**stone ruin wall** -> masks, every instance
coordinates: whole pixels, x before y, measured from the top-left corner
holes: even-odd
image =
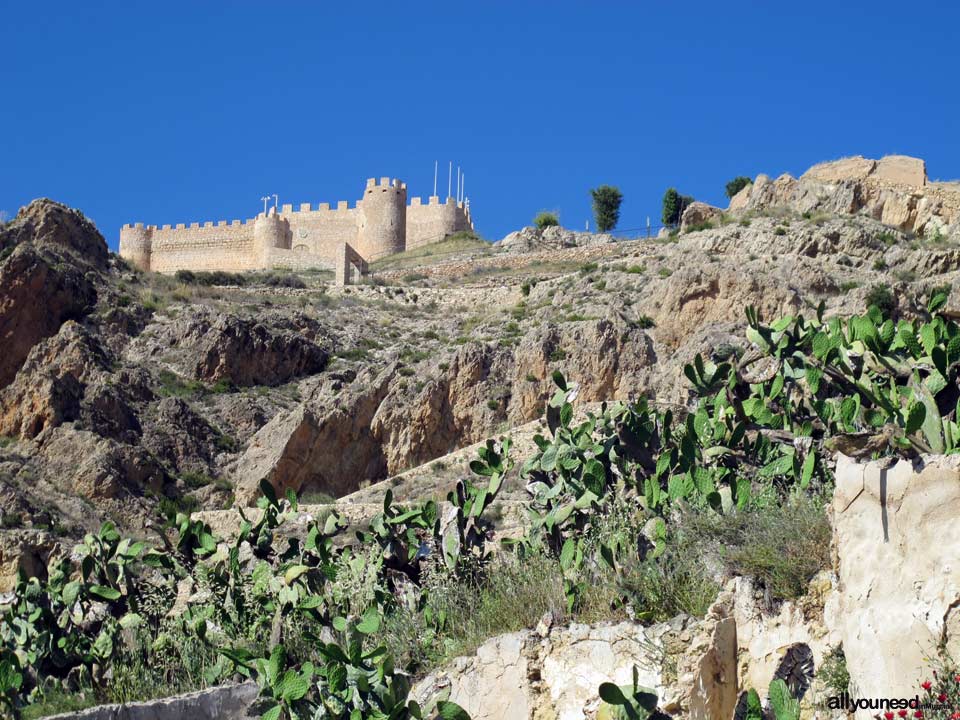
[[[178,270],[242,272],[252,270],[279,268],[296,271],[320,268],[333,269],[343,256],[342,245],[347,244],[354,252],[346,255],[369,261],[441,240],[449,234],[474,228],[467,205],[450,198],[444,204],[434,195],[424,206],[418,196],[406,205],[406,185],[396,180],[384,177],[367,181],[363,199],[355,202],[339,201],[335,205],[302,203],[295,211],[293,204],[282,205],[278,213],[262,214],[253,219],[159,226],[125,225],[120,231],[120,255],[142,269],[167,273]]]

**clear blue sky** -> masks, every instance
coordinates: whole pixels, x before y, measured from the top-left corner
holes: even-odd
[[[658,222],[662,192],[669,184],[710,203],[723,203],[723,184],[734,175],[799,173],[814,162],[852,154],[904,153],[924,157],[932,178],[960,177],[960,139],[957,134],[960,11],[956,3],[892,2],[453,2],[34,2],[0,0],[0,209],[12,213],[34,197],[47,196],[80,208],[96,221],[114,249],[123,222],[158,224],[253,217],[264,193],[278,193],[285,203],[355,200],[367,177],[389,175],[406,180],[411,195],[430,195],[436,158],[445,188],[447,160],[462,166],[479,232],[493,240],[527,223],[539,209],[558,209],[564,224],[578,229],[590,215],[588,188],[603,183],[617,184],[625,195],[620,227],[626,229]]]

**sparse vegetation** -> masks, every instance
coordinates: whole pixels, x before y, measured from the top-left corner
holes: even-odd
[[[884,317],[891,317],[896,309],[897,305],[896,300],[892,292],[888,286],[882,284],[878,284],[871,287],[866,297],[866,304],[867,308],[876,307]]]
[[[533,221],[534,225],[539,229],[544,229],[548,227],[554,227],[560,225],[558,217],[554,212],[542,211],[536,215]]]
[[[752,184],[751,178],[746,176],[738,176],[726,183],[725,188],[725,193],[728,198],[732,198],[740,192],[745,187]]]

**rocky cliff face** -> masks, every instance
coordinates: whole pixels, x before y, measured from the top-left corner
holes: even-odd
[[[520,233],[531,241],[460,262],[455,255],[377,277],[397,284],[336,289],[313,277],[301,289],[250,282],[242,287],[187,286],[168,278],[135,273],[107,254],[103,239],[81,214],[50,201],[36,201],[0,230],[0,333],[6,340],[0,375],[0,490],[16,499],[8,521],[13,528],[82,531],[112,516],[128,531],[139,531],[163,507],[217,509],[233,501],[253,503],[262,479],[310,495],[342,496],[539,417],[553,389],[551,374],[558,370],[580,383],[580,403],[654,395],[659,402],[686,403],[681,366],[699,352],[720,355],[737,350],[746,305],[771,318],[824,301],[830,313],[861,310],[872,285],[888,285],[900,312],[908,316],[932,283],[952,283],[960,266],[960,252],[949,243],[920,241],[861,214],[845,218],[759,211],[750,218],[714,217],[716,227],[661,241],[606,242],[606,236],[568,236],[558,230]],[[436,465],[433,484],[442,495],[459,470]],[[874,183],[878,164],[865,163],[856,183]],[[823,167],[802,182],[835,182]]]

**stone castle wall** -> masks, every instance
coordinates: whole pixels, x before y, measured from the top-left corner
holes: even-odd
[[[137,224],[124,226],[120,233],[120,255],[141,269],[167,273],[182,269],[201,271],[223,270],[233,272],[277,268],[300,270],[315,268],[334,268],[343,255],[343,245],[350,247],[349,257],[358,256],[365,262],[440,240],[452,233],[473,228],[468,207],[449,198],[445,204],[432,196],[426,206],[417,197],[407,206],[405,183],[384,177],[367,181],[363,197],[352,205],[345,200],[335,204],[321,203],[315,207],[303,202],[295,211],[292,203],[245,221],[240,220],[157,226]]]
[[[412,198],[411,203],[407,208],[406,227],[406,249],[411,249],[442,240],[448,235],[461,231],[472,230],[473,226],[468,207],[461,203],[457,203],[453,197],[441,204],[439,196],[430,196],[427,205],[423,205],[419,197]]]

